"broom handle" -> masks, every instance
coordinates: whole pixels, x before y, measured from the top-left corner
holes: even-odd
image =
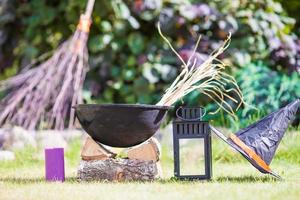
[[[85,15],[89,20],[91,17],[91,16],[93,9],[95,1],[96,0],[88,0],[88,2],[84,16]]]

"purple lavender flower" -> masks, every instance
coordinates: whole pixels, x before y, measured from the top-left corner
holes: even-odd
[[[271,37],[268,41],[269,45],[271,49],[271,50],[278,49],[281,45],[281,41],[278,39],[280,38],[274,37],[272,39]]]
[[[217,12],[206,4],[193,4],[191,5],[185,5],[181,7],[180,11],[181,15],[185,17],[190,20],[192,20],[198,17],[205,17],[207,16],[212,17],[218,14]]]
[[[144,54],[140,55],[139,54],[137,61],[137,62],[139,66],[144,64],[144,62],[145,64],[147,60],[147,56]]]

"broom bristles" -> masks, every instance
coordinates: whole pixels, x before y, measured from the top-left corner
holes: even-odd
[[[174,48],[170,42],[163,34],[160,29],[160,25],[158,22],[158,31],[160,35],[169,46],[170,48],[179,59],[182,64],[182,70],[181,72],[165,92],[161,99],[156,105],[161,105],[170,106],[194,90],[198,90],[207,96],[215,102],[216,102],[219,107],[216,112],[222,109],[228,113],[235,118],[235,113],[232,105],[227,102],[227,99],[231,100],[233,103],[237,104],[236,109],[238,109],[244,102],[242,93],[238,85],[233,77],[224,72],[226,65],[220,60],[217,57],[225,51],[228,47],[230,43],[231,34],[229,34],[227,38],[219,48],[214,50],[204,62],[196,66],[197,60],[194,56],[197,50],[201,37],[199,37],[196,43],[195,47],[191,56],[189,57],[187,63]],[[227,86],[231,87],[228,89],[224,88]]]
[[[66,121],[69,120],[69,128],[73,126],[74,120],[74,111],[71,107],[78,103],[82,103],[82,99],[81,92],[83,84],[88,67],[88,54],[86,46],[91,22],[91,16],[95,0],[88,0],[85,12],[81,17],[74,35],[68,40],[58,47],[51,58],[40,64],[40,59],[37,59],[33,66],[36,65],[35,68],[26,71],[6,81],[0,82],[0,90],[6,89],[10,89],[10,93],[0,102],[0,125],[7,123],[16,124],[28,129],[35,129],[40,122],[44,122],[48,128],[62,129],[66,127]],[[46,59],[48,54],[41,56]]]
[[[9,89],[10,93],[1,101],[0,108],[0,124],[10,123],[21,126],[28,129],[35,129],[42,121],[46,128],[62,129],[66,127],[65,118],[69,123],[69,127],[72,127],[74,120],[74,113],[71,108],[74,105],[82,102],[80,92],[82,88],[84,78],[88,68],[86,43],[89,34],[78,30],[74,34],[72,38],[61,44],[51,58],[29,70],[0,83],[1,89]]]

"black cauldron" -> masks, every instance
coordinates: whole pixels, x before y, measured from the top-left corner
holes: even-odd
[[[137,104],[104,104],[100,105],[94,104],[80,104],[75,106],[76,115],[84,130],[97,142],[114,147],[130,147],[141,143],[145,141],[155,134],[164,118],[167,112],[172,107],[166,106],[161,106]]]

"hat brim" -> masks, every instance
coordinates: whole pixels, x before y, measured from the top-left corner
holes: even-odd
[[[275,177],[279,179],[281,179],[281,177],[275,173],[270,169],[266,169],[259,163],[248,155],[246,151],[243,149],[230,138],[228,138],[222,133],[215,128],[211,126],[211,128],[216,135],[222,140],[230,146],[235,150],[240,153],[243,157],[249,161],[252,165],[253,166],[262,173],[270,174]]]

